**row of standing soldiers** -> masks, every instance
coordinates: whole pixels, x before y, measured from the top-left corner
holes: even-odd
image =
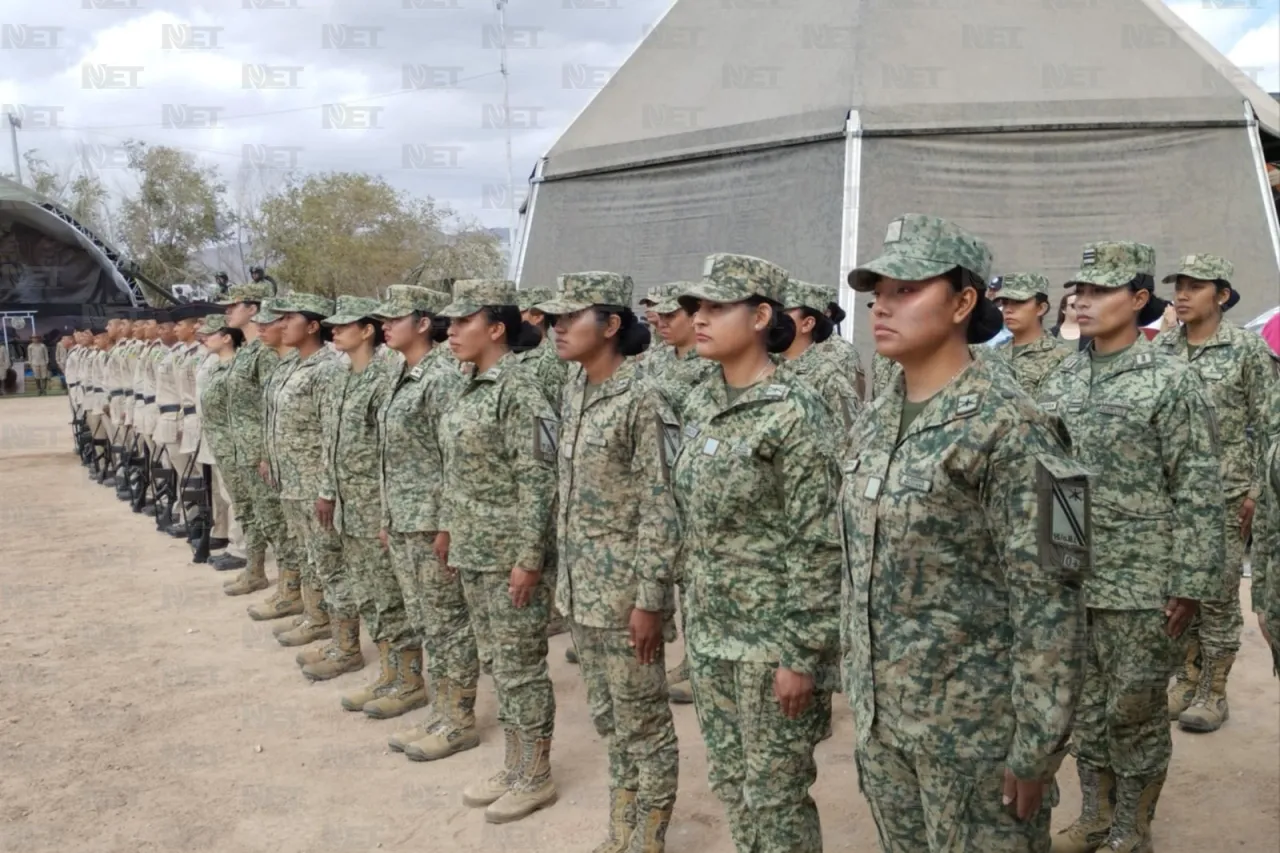
[[[852,288],[872,294],[877,357],[866,404],[855,351],[832,331],[842,317],[833,288],[799,282],[771,262],[740,255],[710,255],[700,279],[661,286],[646,297],[663,344],[650,346],[627,276],[598,272],[563,275],[553,295],[485,279],[455,282],[451,293],[393,284],[384,300],[267,295],[243,285],[198,330],[212,366],[201,395],[203,428],[247,539],[248,565],[227,594],[265,589],[268,544],[280,568],[275,591],[248,615],[281,620],[280,643],[313,646],[297,658],[304,676],[321,681],[362,667],[361,622],[379,647],[380,673],[370,685],[342,696],[343,708],[386,719],[429,705],[421,721],[389,741],[412,760],[438,760],[480,743],[473,709],[481,670],[493,675],[505,748],[501,770],[464,788],[463,799],[495,822],[517,820],[556,801],[550,754],[556,707],[545,656],[553,609],[567,620],[609,766],[610,814],[600,853],[660,852],[676,796],[679,763],[668,693],[689,690],[708,751],[708,772],[738,851],[820,851],[813,750],[830,726],[830,694],[844,688],[855,713],[858,773],[885,851],[1144,851],[1171,753],[1170,716],[1192,731],[1213,731],[1227,718],[1226,679],[1240,641],[1238,586],[1245,540],[1254,533],[1254,610],[1280,625],[1270,561],[1277,528],[1272,436],[1280,419],[1271,352],[1221,317],[1236,299],[1226,260],[1193,254],[1173,273],[1183,325],[1150,344],[1136,331],[1165,307],[1154,294],[1155,252],[1140,243],[1103,242],[1087,246],[1073,284],[1090,348],[1075,354],[1042,333],[1049,284],[1038,274],[1012,273],[988,286],[993,258],[985,242],[944,219],[908,214],[890,224],[881,256],[849,274]],[[1079,820],[1049,840],[1055,773],[1071,747],[1085,801]],[[687,659],[668,674],[663,653],[680,611]],[[1014,338],[1000,349],[983,347],[1004,322]],[[554,338],[527,325],[554,317]]]

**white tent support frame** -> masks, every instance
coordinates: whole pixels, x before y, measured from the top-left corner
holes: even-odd
[[[529,243],[529,233],[531,229],[535,210],[539,185],[543,182],[543,169],[547,159],[544,157],[539,159],[530,180],[530,190],[527,207],[517,235],[515,235],[516,242],[511,253],[509,277],[519,287],[523,270],[526,251]]]
[[[1263,153],[1260,135],[1261,131],[1257,117],[1251,103],[1246,99],[1244,106],[1250,144],[1257,172],[1265,215],[1268,223],[1274,257],[1278,266],[1280,266],[1280,221],[1267,176],[1267,166]]]
[[[859,188],[861,177],[862,127],[858,110],[851,110],[846,121],[845,138],[845,164],[842,211],[840,267],[838,287],[838,301],[847,315],[841,330],[842,336],[852,343],[856,339],[858,294],[847,284],[848,275],[857,265],[857,253],[859,226]]]

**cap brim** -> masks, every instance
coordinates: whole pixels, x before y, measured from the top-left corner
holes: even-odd
[[[536,310],[548,315],[562,316],[579,312],[591,307],[591,303],[585,303],[571,302],[560,300],[554,300],[543,303],[539,303],[531,307],[532,310]]]
[[[654,304],[654,310],[660,314],[668,314],[673,313],[681,308],[680,302],[677,297],[671,297],[660,301]]]
[[[907,281],[923,281],[943,275],[957,266],[954,262],[915,257],[892,253],[886,253],[849,273],[848,284],[857,292],[873,292],[875,282],[881,278],[890,278]]]
[[[463,318],[471,316],[482,310],[484,306],[480,304],[466,301],[455,301],[446,306],[440,313],[440,317],[453,318]]]
[[[726,304],[730,304],[745,301],[754,294],[735,287],[719,285],[711,281],[703,280],[693,284],[681,293],[674,296],[682,305],[688,299]]]
[[[398,319],[409,315],[415,312],[413,308],[395,307],[384,305],[380,305],[371,315],[374,319],[383,320],[387,320]]]
[[[1099,271],[1088,269],[1081,269],[1075,276],[1067,282],[1065,286],[1071,286],[1083,284],[1112,289],[1126,286],[1135,279],[1136,273],[1123,271]]]
[[[1006,300],[1014,302],[1026,302],[1034,300],[1037,294],[1034,292],[1021,291],[1008,288],[1003,288],[989,295],[992,301]]]
[[[368,315],[358,315],[342,314],[340,315],[335,315],[322,319],[321,324],[329,326],[336,326],[345,325],[357,322]]]
[[[272,323],[280,319],[282,315],[265,309],[260,309],[252,319],[252,322],[261,325]]]

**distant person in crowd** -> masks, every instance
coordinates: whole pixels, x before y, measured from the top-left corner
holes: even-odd
[[[9,374],[11,366],[11,359],[9,349],[7,343],[0,343],[0,397],[11,392]]]
[[[260,266],[255,266],[250,268],[250,275],[253,283],[258,284],[267,284],[270,289],[270,295],[274,296],[278,294],[278,285],[274,278],[266,274],[264,268]]]
[[[225,295],[229,287],[229,278],[226,272],[220,271],[214,275],[214,299],[220,299]]]
[[[31,368],[38,395],[43,397],[47,392],[47,388],[49,377],[49,356],[47,347],[42,339],[38,336],[33,334],[27,346],[27,361]]]
[[[1076,297],[1074,290],[1070,290],[1061,298],[1058,311],[1057,322],[1049,333],[1068,343],[1076,343],[1079,351],[1087,348],[1090,338],[1082,335],[1077,320],[1075,305]]]

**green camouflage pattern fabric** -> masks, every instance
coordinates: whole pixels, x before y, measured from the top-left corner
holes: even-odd
[[[651,362],[647,360],[643,363],[643,373],[658,389],[676,415],[683,420],[685,404],[691,390],[720,368],[717,363],[701,357],[696,353],[696,348],[692,347],[681,357],[672,346],[668,357]]]
[[[1058,803],[1056,782],[1045,793],[1040,810],[1025,821],[1019,821],[1003,803],[1004,762],[999,760],[977,760],[959,761],[951,757],[904,751],[873,737],[864,745],[860,745],[854,756],[861,792],[867,797],[878,832],[881,853],[923,853],[927,851],[1012,851],[1046,853],[1050,848],[1050,820],[1053,807]]]
[[[813,752],[826,718],[821,704],[815,701],[794,721],[782,714],[774,693],[775,666],[768,663],[730,660],[690,653],[690,674],[697,715],[708,757],[708,782],[725,809],[729,831],[736,851],[758,853],[808,853],[823,850],[818,810],[808,791],[818,777]]]
[[[380,319],[395,319],[415,313],[436,317],[450,301],[448,294],[413,285],[395,284],[388,287],[386,297],[375,310],[374,315]]]
[[[534,379],[543,396],[555,411],[559,409],[562,391],[568,379],[569,363],[559,358],[550,332],[546,332],[537,346],[519,353],[513,353],[515,362]]]
[[[293,360],[280,366],[279,382],[274,391],[271,422],[267,424],[276,452],[269,461],[273,481],[277,483],[282,500],[316,501],[326,477],[327,454],[325,448],[323,425],[326,415],[324,408],[328,398],[326,391],[330,386],[343,380],[343,368],[333,350],[323,346],[306,358]]]
[[[1168,768],[1172,750],[1168,712],[1167,686],[1178,646],[1165,632],[1166,618],[1162,609],[1117,611],[1106,609],[1090,611],[1091,623],[1086,642],[1084,680],[1074,724],[1072,751],[1078,762],[1100,769],[1110,768],[1120,777],[1141,777],[1163,774]]]
[[[264,387],[267,379],[278,367],[280,360],[276,353],[256,338],[247,342],[237,349],[231,364],[231,374],[228,379],[228,398],[230,402],[230,433],[234,449],[234,464],[255,466],[266,457],[264,430]]]
[[[414,367],[402,367],[398,375],[393,375],[392,389],[378,413],[383,528],[398,533],[435,533],[440,529],[439,508],[443,483],[443,460],[438,438],[439,424],[443,413],[464,382],[456,367],[439,358],[431,359],[430,354],[447,347],[437,345]]]
[[[670,314],[681,308],[679,300],[680,295],[693,287],[697,286],[697,282],[680,281],[657,286],[651,293],[657,292],[657,298],[654,304],[654,310],[660,314]]]
[[[346,574],[342,569],[342,547],[340,534],[321,526],[315,512],[314,499],[280,499],[281,512],[289,539],[300,544],[300,568],[302,585],[309,589],[323,592],[324,606],[332,619],[356,619],[359,614],[358,605]]]
[[[420,648],[420,636],[408,618],[405,601],[396,574],[392,568],[390,556],[376,537],[353,536],[343,533],[341,537],[342,565],[349,581],[359,614],[374,642],[388,642],[394,652]]]
[[[1086,244],[1083,250],[1080,269],[1067,285],[1090,284],[1105,288],[1117,288],[1126,286],[1138,275],[1155,275],[1156,258],[1154,249],[1146,244],[1127,241],[1104,241]]]
[[[1239,651],[1243,617],[1239,596],[1242,572],[1246,556],[1246,541],[1239,519],[1244,501],[1243,496],[1226,500],[1223,522],[1224,540],[1223,591],[1217,600],[1201,602],[1199,611],[1180,639],[1185,650],[1185,644],[1195,641],[1200,643],[1202,653],[1233,654]]]
[[[1185,277],[1202,281],[1226,281],[1229,285],[1234,273],[1234,265],[1226,259],[1216,255],[1204,253],[1183,256],[1179,262],[1179,267],[1177,271],[1168,275],[1163,280],[1165,284],[1175,282],[1178,277]]]
[[[611,272],[593,271],[566,274],[559,277],[557,291],[534,305],[543,312],[556,315],[564,315],[578,312],[594,305],[628,307],[632,304],[633,283],[631,277]]]
[[[1074,350],[1068,348],[1060,339],[1048,334],[1042,334],[1035,341],[1024,345],[1017,345],[1010,339],[998,345],[997,349],[1006,359],[1018,383],[1024,391],[1033,397],[1037,396],[1046,376],[1056,369]]]
[[[333,326],[345,325],[356,322],[364,318],[374,319],[382,303],[378,299],[343,295],[338,297],[335,303],[334,311],[322,321],[324,325]]]
[[[542,303],[550,302],[554,297],[554,291],[548,288],[528,288],[517,291],[517,303],[521,311],[526,311],[537,308]]]
[[[731,404],[719,365],[691,391],[685,403],[680,449],[672,472],[682,534],[681,569],[685,586],[688,656],[777,664],[822,680],[831,678],[825,667],[837,647],[840,550],[833,504],[838,474],[829,447],[834,426],[824,404],[805,385],[776,379],[749,387]]]
[[[203,335],[207,335],[222,331],[226,328],[225,315],[209,315],[204,320],[197,333]]]
[[[283,315],[275,311],[276,299],[272,298],[260,304],[259,309],[254,315],[253,322],[260,326],[266,325],[274,322],[280,319]]]
[[[560,430],[558,524],[559,579],[556,590],[556,609],[581,627],[625,630],[633,607],[673,617],[675,603],[670,569],[679,546],[674,501],[670,491],[668,464],[678,443],[679,423],[656,389],[640,377],[635,363],[624,361],[612,377],[600,384],[584,404],[587,385],[585,374],[580,374],[566,392]]]
[[[851,376],[841,373],[835,362],[826,356],[814,344],[796,358],[789,360],[780,357],[778,376],[791,378],[808,386],[824,402],[833,423],[839,427],[832,435],[836,442],[831,451],[838,458],[843,456],[851,429],[862,409],[862,402]]]
[[[271,289],[265,284],[246,283],[233,286],[229,288],[224,298],[215,303],[226,306],[246,302],[261,303],[271,297]]]
[[[668,283],[664,283],[651,286],[643,297],[641,297],[637,303],[643,307],[647,305],[652,306],[656,305],[665,297],[672,295],[672,285]]]
[[[453,300],[440,313],[440,317],[459,318],[471,316],[487,306],[518,306],[518,293],[515,285],[512,281],[493,279],[470,279],[455,281],[453,289]]]
[[[852,382],[861,399],[865,394],[867,389],[865,373],[857,347],[834,331],[831,336],[824,341],[813,344],[818,354],[832,363],[838,373]]]
[[[1089,607],[1123,610],[1161,610],[1172,596],[1203,601],[1221,597],[1224,550],[1222,523],[1224,504],[1215,421],[1203,384],[1194,371],[1142,337],[1115,360],[1092,366],[1092,348],[1072,355],[1044,381],[1039,398],[1042,409],[1064,419],[1072,437],[1074,456],[1096,474],[1092,494],[1094,569],[1085,586]]]
[[[607,749],[610,790],[637,791],[637,815],[651,810],[672,808],[677,795],[679,766],[678,743],[667,693],[664,655],[660,652],[650,664],[639,664],[629,642],[629,632],[623,627],[589,627],[574,621],[570,625],[583,680],[586,686],[592,723]]]
[[[319,481],[318,497],[335,502],[333,522],[336,530],[348,537],[376,538],[383,525],[382,494],[382,462],[378,431],[378,414],[389,395],[389,377],[385,364],[373,360],[360,372],[347,371],[331,374],[326,385],[319,389],[322,395],[320,405],[324,463]]]
[[[923,281],[941,276],[958,267],[965,269],[984,281],[989,280],[993,254],[987,243],[956,224],[940,217],[917,214],[906,214],[891,221],[888,225],[880,256],[851,271],[847,282],[858,292],[873,292],[876,279],[889,278],[907,281]]]
[[[463,568],[459,571],[480,658],[492,661],[492,674],[498,701],[498,720],[501,728],[514,730],[527,739],[550,738],[554,731],[556,702],[547,664],[547,628],[551,607],[550,577],[544,573],[525,608],[515,608],[511,603],[508,573]]]
[[[230,432],[230,409],[229,388],[232,362],[215,360],[208,372],[208,378],[200,399],[202,423],[202,440],[208,443],[219,466],[228,467],[235,464],[235,451]]]
[[[1003,761],[1021,779],[1051,779],[1066,747],[1082,668],[1080,649],[1085,628],[1081,578],[1045,568],[1038,544],[1037,464],[1059,479],[1086,473],[1070,459],[1068,434],[1057,419],[1044,413],[989,361],[978,359],[934,396],[898,440],[905,393],[898,382],[868,406],[854,433],[855,454],[845,459],[840,502],[847,578],[843,592],[842,627],[844,686],[853,707],[859,750],[876,740],[909,754],[953,761]]]
[[[987,346],[983,344],[971,344],[968,348],[973,359],[984,361],[990,369],[1002,375],[1000,380],[1010,385],[1019,385],[1018,379],[1008,360],[1001,349]],[[901,368],[898,363],[877,352],[873,357],[873,383],[871,400],[876,399],[893,385],[901,381]]]
[[[1017,302],[1024,302],[1032,300],[1038,295],[1048,298],[1050,290],[1050,282],[1046,277],[1038,273],[1013,273],[995,278],[988,290],[988,298],[994,300],[1005,299]]]
[[[735,303],[757,296],[776,302],[781,302],[789,276],[786,270],[769,261],[746,255],[722,253],[708,255],[705,261],[701,280],[690,283],[680,292],[673,295],[678,297],[682,303],[687,300],[704,300],[720,303]]]
[[[803,282],[790,278],[784,288],[782,298],[779,302],[784,310],[806,308],[820,315],[825,315],[828,305],[835,300],[834,289],[825,286]]]
[[[275,297],[271,304],[271,310],[275,313],[283,315],[289,313],[304,313],[324,318],[334,314],[335,301],[317,294],[301,293],[293,293],[288,295]]]
[[[557,419],[529,372],[521,368],[511,353],[483,373],[466,380],[441,419],[439,435],[447,487],[442,493],[439,524],[451,537],[449,565],[454,568],[507,575],[516,565],[534,572],[543,566],[555,496],[555,459],[551,448]],[[537,453],[539,446],[546,446],[549,452]]]
[[[480,672],[479,655],[459,574],[448,573],[434,554],[435,533],[425,532],[399,533],[393,531],[388,533],[388,551],[393,572],[399,584],[409,626],[428,653],[425,657],[428,679],[434,693],[436,686],[446,679],[465,689],[475,688]]]
[[[1251,608],[1265,623],[1271,638],[1271,649],[1276,676],[1280,676],[1280,565],[1276,565],[1280,557],[1280,444],[1274,432],[1270,432],[1263,464],[1263,481],[1256,508],[1253,529]],[[1273,394],[1269,430],[1280,423],[1280,394]]]

